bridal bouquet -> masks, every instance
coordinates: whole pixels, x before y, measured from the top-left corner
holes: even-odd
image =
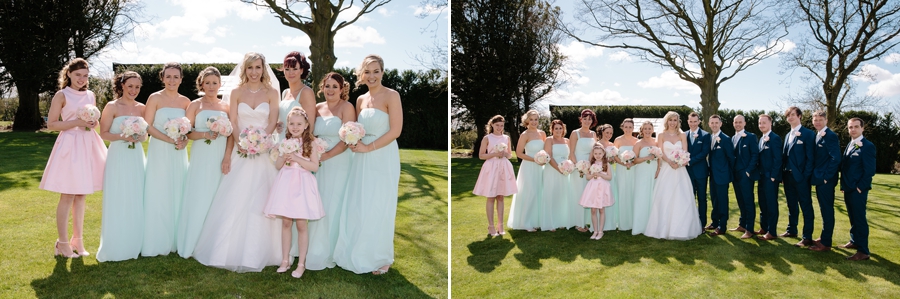
[[[662,156],[662,150],[658,147],[654,146],[650,148],[650,154],[652,154],[656,160]],[[649,164],[650,163],[650,159],[646,162]]]
[[[101,113],[97,107],[89,104],[79,108],[76,113],[76,116],[80,119],[87,122],[93,121],[95,122],[100,119]],[[92,130],[86,126],[84,129],[87,131]]]
[[[570,174],[575,170],[575,166],[573,162],[569,160],[564,160],[559,166],[560,171],[565,175],[569,175]]]
[[[615,162],[614,157],[618,156],[618,150],[619,149],[614,146],[610,146],[606,148],[605,149],[605,150],[607,158],[609,164],[614,164]]]
[[[535,154],[534,159],[537,164],[542,166],[549,162],[550,158],[548,153],[544,150],[540,150],[539,152]]]
[[[121,124],[121,129],[122,133],[119,135],[122,137],[131,137],[135,140],[139,140],[143,136],[147,134],[148,123],[141,117],[137,116],[130,116],[124,120]],[[135,147],[134,142],[130,142],[128,149],[134,149]]]
[[[278,147],[278,152],[281,156],[290,155],[300,151],[301,147],[300,141],[295,138],[289,138],[281,142]],[[290,162],[286,162],[286,165],[290,166]]]
[[[210,131],[214,132],[221,136],[227,136],[232,134],[233,130],[231,122],[228,118],[221,116],[214,116],[207,119],[207,125]],[[208,139],[204,142],[207,144],[211,144],[211,140]]]
[[[635,155],[633,151],[627,150],[623,150],[619,155],[620,160],[624,163],[631,163],[635,159]]]
[[[690,160],[690,154],[689,152],[678,149],[672,151],[672,161],[681,166],[683,166],[687,164]]]
[[[328,146],[328,142],[321,138],[315,138],[314,143],[313,141],[313,146],[316,152],[318,157],[321,158],[321,155],[326,152]]]
[[[176,141],[184,138],[190,132],[191,128],[191,124],[189,120],[185,117],[178,117],[180,118],[169,119],[164,125],[164,133],[169,137]]]
[[[254,158],[261,153],[269,150],[274,147],[274,142],[272,136],[266,133],[263,128],[258,128],[251,126],[242,130],[239,136],[239,147],[247,152],[245,154],[238,151],[239,155],[244,158]]]
[[[355,145],[364,136],[366,132],[362,124],[357,122],[347,122],[342,125],[338,132],[340,139],[344,142],[349,145]]]
[[[579,176],[583,178],[585,174],[589,174],[588,171],[591,166],[589,162],[585,160],[579,160],[575,165],[575,169],[579,171]]]

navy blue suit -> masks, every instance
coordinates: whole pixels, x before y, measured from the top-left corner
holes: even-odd
[[[711,201],[713,206],[711,214],[711,223],[716,229],[724,232],[727,229],[726,224],[729,214],[728,203],[728,193],[729,185],[733,179],[733,166],[735,158],[734,151],[734,147],[731,138],[720,131],[718,134],[719,141],[715,141],[716,137],[712,137],[711,141],[714,145],[709,154],[710,183],[710,191]]]
[[[823,227],[820,236],[821,242],[824,246],[831,247],[834,226],[835,222],[834,215],[834,202],[835,188],[838,182],[838,168],[840,167],[841,155],[838,135],[827,127],[824,132],[824,136],[818,137],[818,141],[814,150],[814,163],[813,176],[811,179],[811,184],[816,186],[817,198],[821,214]]]
[[[850,235],[850,243],[857,245],[857,251],[869,255],[868,240],[869,231],[866,216],[866,205],[868,192],[871,188],[872,179],[875,173],[876,153],[876,149],[872,143],[863,137],[861,141],[862,146],[853,145],[849,153],[843,156],[841,164],[841,189],[844,193],[847,209],[851,224]],[[861,192],[857,191],[858,188]]]
[[[765,135],[761,141],[763,147],[759,152],[759,162],[757,167],[759,179],[757,188],[758,200],[760,211],[760,223],[761,229],[773,235],[777,234],[777,224],[779,215],[779,211],[777,203],[779,185],[782,179],[782,139],[773,132],[769,132],[767,141]]]
[[[815,132],[811,130],[801,126],[799,130],[800,136],[795,136],[793,142],[789,142],[791,136],[785,136],[785,144],[783,148],[784,190],[787,199],[789,222],[787,228],[787,234],[797,234],[798,219],[800,211],[802,211],[804,223],[802,238],[811,240],[814,227],[814,212],[812,204],[810,179],[812,175],[814,158],[815,140]]]
[[[688,136],[688,151],[690,155],[690,160],[686,168],[691,180],[693,191],[697,199],[698,212],[701,224],[704,228],[707,224],[707,187],[709,172],[707,157],[710,151],[710,134],[698,128],[698,138],[693,138],[690,131],[685,132]]]
[[[738,206],[740,210],[739,225],[749,231],[754,231],[755,215],[755,211],[756,207],[754,199],[754,183],[758,178],[758,172],[757,167],[759,150],[757,138],[755,134],[748,132],[744,132],[746,136],[740,137],[735,145],[735,158],[733,170],[733,184]]]

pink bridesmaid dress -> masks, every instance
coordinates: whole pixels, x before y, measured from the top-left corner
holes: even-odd
[[[587,184],[583,192],[579,202],[580,205],[586,208],[603,208],[611,206],[614,204],[614,200],[612,196],[610,181],[598,177],[590,180]],[[611,167],[606,170],[611,172]],[[600,165],[596,163],[593,165]]]
[[[264,213],[269,217],[280,216],[292,219],[303,219],[314,220],[323,218],[325,214],[321,198],[318,191],[318,186],[316,178],[311,172],[302,168],[297,162],[290,165],[284,165],[279,172],[273,185],[270,190],[267,203],[264,209]]]
[[[484,161],[473,191],[473,194],[486,197],[507,196],[517,193],[517,187],[515,174],[511,162],[505,158],[496,157]],[[504,143],[509,149],[509,137],[505,135],[488,134],[488,149],[493,149],[497,144]]]
[[[107,153],[107,149],[98,133],[94,130],[87,130],[83,127],[75,127],[60,132],[53,147],[39,186],[42,189],[58,193],[82,195],[102,190],[104,170]],[[69,121],[77,118],[76,113],[78,109],[86,105],[96,105],[95,95],[90,91],[78,91],[67,86],[62,92],[65,97],[65,105],[61,111],[62,121]]]

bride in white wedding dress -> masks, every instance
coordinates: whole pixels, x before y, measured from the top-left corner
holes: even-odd
[[[245,55],[243,62],[237,65],[235,69],[240,79],[240,84],[230,94],[231,110],[229,114],[234,128],[232,141],[226,148],[226,160],[230,159],[230,170],[223,176],[206,218],[196,247],[193,254],[194,258],[202,264],[238,272],[258,272],[268,265],[279,265],[281,256],[281,230],[280,221],[265,217],[263,211],[270,188],[278,172],[265,152],[256,157],[241,158],[238,154],[238,137],[242,129],[249,126],[264,127],[267,133],[272,134],[278,115],[279,93],[277,83],[271,84],[275,79],[270,68],[261,54],[251,52]]]
[[[703,233],[694,199],[690,178],[684,166],[672,162],[672,151],[677,150],[687,151],[687,144],[686,135],[679,130],[680,116],[675,112],[669,111],[665,117],[665,131],[658,136],[657,144],[664,154],[660,159],[658,174],[653,193],[651,211],[646,230],[644,234],[653,238],[676,240],[688,240],[694,238]]]

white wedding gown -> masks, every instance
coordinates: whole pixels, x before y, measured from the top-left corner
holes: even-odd
[[[644,234],[653,238],[676,240],[687,240],[695,238],[702,233],[702,229],[693,194],[690,178],[685,167],[671,168],[668,163],[660,162],[661,168],[658,175],[653,193],[651,210],[646,230]],[[671,161],[673,150],[682,149],[681,140],[673,144],[666,140],[663,151]]]
[[[202,264],[238,272],[260,272],[265,266],[281,264],[281,220],[266,218],[263,212],[270,188],[277,174],[276,169],[265,152],[254,158],[242,158],[234,151],[231,155],[231,168],[229,173],[223,176],[205,221],[197,244],[193,254],[194,258]],[[253,109],[245,103],[239,103],[238,108],[238,128],[234,130],[242,130],[248,126],[265,127],[268,121],[269,107],[268,103],[263,103]]]

